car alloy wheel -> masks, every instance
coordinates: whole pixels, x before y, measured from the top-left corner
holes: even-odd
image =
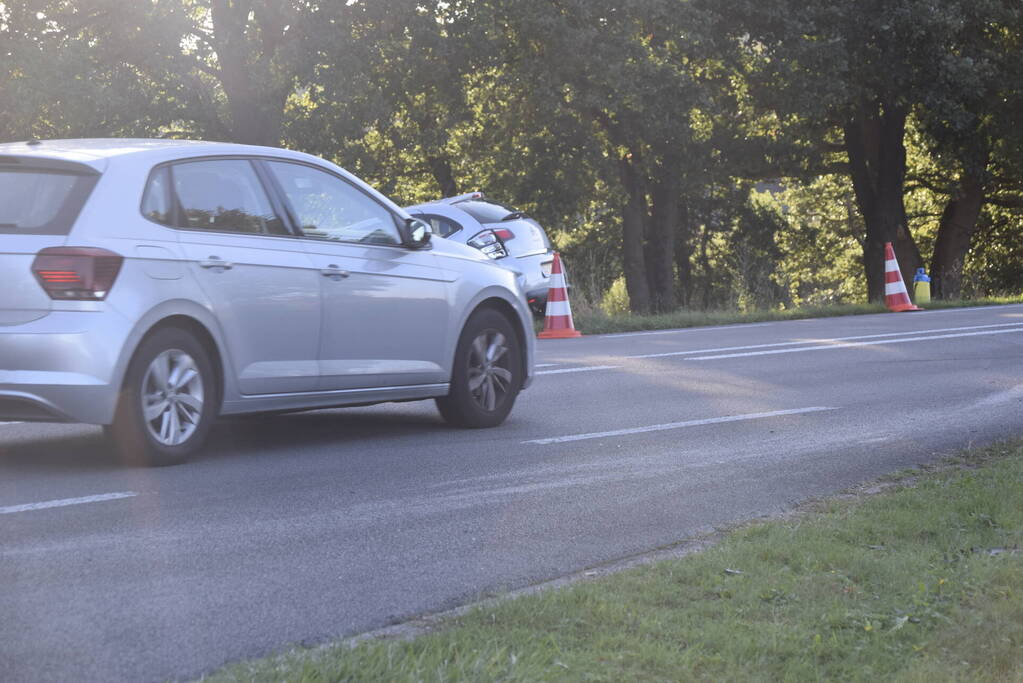
[[[509,349],[504,335],[496,330],[488,329],[474,339],[469,357],[468,380],[470,393],[478,405],[485,410],[493,411],[507,399],[508,393],[512,386],[513,376],[509,366],[508,353]]]
[[[445,420],[454,425],[471,428],[493,427],[502,423],[511,410],[522,387],[524,377],[521,338],[509,318],[500,311],[490,308],[483,308],[473,313],[463,329],[455,354],[449,395],[436,399],[438,408]]]
[[[182,350],[168,349],[159,354],[149,365],[142,383],[142,409],[147,428],[152,438],[158,443],[165,446],[176,446],[188,440],[195,432],[202,419],[205,394],[201,375],[193,358]]]
[[[189,331],[171,326],[155,330],[143,340],[128,367],[113,422],[105,430],[125,463],[153,466],[178,465],[203,445],[218,411],[219,391],[209,350]]]

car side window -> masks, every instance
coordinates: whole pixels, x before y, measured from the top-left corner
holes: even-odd
[[[145,189],[141,205],[141,210],[144,216],[155,222],[165,225],[171,225],[171,210],[168,169],[164,166],[155,170],[150,177]]]
[[[435,235],[446,238],[462,229],[461,225],[453,220],[448,218],[432,214],[423,214],[415,213],[414,216],[429,223]]]
[[[176,227],[197,230],[221,231],[254,234],[288,234],[282,221],[275,213],[259,179],[249,161],[237,159],[179,162],[170,167],[173,191],[179,209],[176,213]]]
[[[304,236],[316,239],[386,245],[396,245],[401,243],[394,216],[389,210],[353,185],[334,175],[302,164],[274,161],[270,161],[265,163],[279,183]]]

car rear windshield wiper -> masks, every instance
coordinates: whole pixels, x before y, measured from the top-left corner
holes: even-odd
[[[502,219],[502,221],[506,221],[520,219],[526,217],[526,213],[521,211],[516,211],[509,214]]]

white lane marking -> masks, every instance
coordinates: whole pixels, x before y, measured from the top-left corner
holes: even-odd
[[[800,318],[791,320],[771,321],[758,323],[736,324],[702,327],[677,328],[672,330],[650,331],[644,331],[598,335],[593,335],[604,339],[637,336],[642,336],[672,334],[684,332],[710,331],[732,329],[739,329],[764,326],[779,323],[801,323],[835,319],[836,317],[845,318],[853,318],[857,316],[833,316],[822,318]],[[1005,308],[1023,306],[1023,304],[996,304],[984,306],[919,311],[929,314],[986,311],[990,311]],[[879,311],[878,313],[869,315],[888,315]]]
[[[698,354],[716,354],[696,357],[687,360],[704,360],[784,353],[832,348],[840,348],[886,344],[902,343],[902,340],[894,340],[890,338],[944,332],[959,332],[971,330],[996,330],[991,332],[982,332],[973,334],[990,334],[1019,331],[1023,331],[1023,322],[944,328],[832,338],[813,338],[795,341],[739,346],[710,348],[691,350],[619,356],[623,359],[646,359],[681,356],[698,356]],[[617,369],[622,366],[586,366],[582,367],[535,372],[536,375],[557,374]],[[796,346],[800,348],[752,353],[721,354],[720,352],[752,350]],[[917,341],[923,339],[937,339],[961,336],[972,336],[968,334],[923,337],[913,337],[904,341]],[[883,339],[876,342],[849,344],[839,343],[863,339]],[[535,367],[554,367],[560,364],[539,364]],[[816,343],[822,346],[805,346]]]
[[[698,327],[678,328],[669,330],[649,331],[644,331],[598,335],[592,335],[603,339],[624,338],[626,337],[659,335],[707,331],[717,331],[731,329],[742,329],[772,325],[776,322],[762,322],[760,323],[734,324],[715,326]]]
[[[4,507],[0,507],[0,514],[8,514],[52,508],[107,501],[133,497],[139,495],[134,492],[118,492],[116,493],[101,494],[76,498],[60,499],[34,503]]]
[[[1002,308],[1015,307],[1023,305],[1023,304],[994,304],[990,305],[961,308],[956,308],[929,310],[920,311],[920,313],[926,313],[932,315],[942,313],[975,312],[978,311],[995,311]]]
[[[930,335],[943,332],[961,332],[971,330],[996,330],[989,332],[972,333],[983,335],[1019,331],[1023,331],[1023,322],[993,324],[942,328],[830,338],[812,338],[794,341],[727,347],[708,348],[693,350],[619,356],[623,359],[645,359],[682,356],[698,356],[698,354],[717,354],[695,357],[687,360],[707,360],[803,351],[885,344],[902,343],[902,340],[891,340],[891,338],[925,334]],[[591,366],[537,372],[536,375],[557,374],[617,369],[622,366]],[[720,354],[720,352],[753,350],[758,349],[774,349],[799,345],[799,348],[752,353]],[[948,338],[962,336],[974,336],[970,334],[958,334],[924,337],[913,337],[904,341],[912,341]],[[883,339],[876,342],[849,344],[839,343],[863,339]],[[557,367],[561,363],[536,364],[536,368]],[[823,346],[805,346],[818,343]]]
[[[12,422],[0,422],[0,426],[8,426],[15,425],[24,424],[24,422],[21,422],[16,421]]]
[[[838,410],[832,407],[810,407],[804,408],[775,411],[695,420],[600,432],[580,434],[523,441],[522,444],[530,444],[545,445],[601,438],[620,436],[690,427],[753,420],[781,416]]]
[[[1023,326],[1012,329],[1004,329],[976,332],[895,339],[888,339],[866,342],[830,344],[826,345],[752,352],[695,357],[686,359],[692,361],[701,361],[745,357],[791,353],[861,347],[879,345],[889,345],[931,340],[1016,333],[1023,332]]]
[[[595,371],[617,369],[622,366],[587,366],[585,367],[569,368],[554,370],[548,370],[536,372],[535,375],[543,375],[562,374]]]
[[[954,332],[972,330],[1023,326],[1023,322],[1008,323],[923,330],[913,330],[902,332],[852,336],[837,338],[813,338],[795,341],[741,346],[712,348],[695,350],[667,352],[626,356],[624,358],[639,359],[716,353],[726,351],[735,351],[812,344],[819,344],[866,339],[897,337],[918,334],[928,334],[942,332]]]

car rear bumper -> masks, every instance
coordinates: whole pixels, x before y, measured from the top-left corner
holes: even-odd
[[[130,332],[128,322],[110,310],[102,312],[54,312],[38,320],[16,326],[0,326],[0,420],[63,422],[79,422],[108,425],[112,420],[117,399],[119,382],[115,375],[121,350]]]
[[[535,288],[526,292],[526,299],[531,309],[535,312],[542,314],[546,305],[550,289],[548,283]],[[567,292],[571,295],[572,286],[567,283],[566,288]]]

